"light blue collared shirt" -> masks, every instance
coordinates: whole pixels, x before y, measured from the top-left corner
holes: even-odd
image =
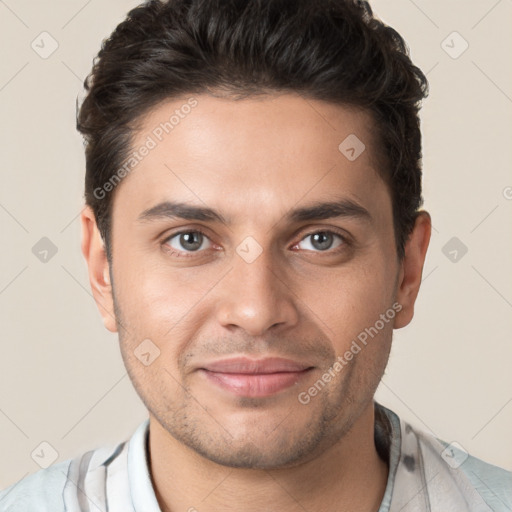
[[[512,473],[484,462],[447,443],[412,427],[387,408],[375,402],[375,407],[387,421],[386,429],[376,428],[376,443],[386,447],[389,469],[389,474],[384,496],[378,512],[508,512],[512,511]],[[0,492],[0,512],[161,512],[150,478],[148,450],[149,418],[136,429],[130,439],[114,447],[93,450],[75,458],[58,463],[30,475]]]

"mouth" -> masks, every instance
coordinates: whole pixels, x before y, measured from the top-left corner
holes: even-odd
[[[210,363],[199,369],[209,382],[216,386],[237,396],[254,397],[265,397],[273,395],[294,385],[304,378],[314,367],[287,359],[279,358],[269,358],[258,360],[237,357]]]

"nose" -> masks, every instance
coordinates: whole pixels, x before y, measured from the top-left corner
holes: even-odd
[[[273,261],[269,250],[265,250],[256,260],[249,263],[235,253],[233,260],[233,267],[221,282],[217,297],[217,317],[220,324],[224,327],[232,328],[237,327],[242,329],[252,336],[260,336],[270,329],[284,329],[292,327],[298,323],[299,315],[295,300],[295,296],[282,270],[280,271],[278,265]]]

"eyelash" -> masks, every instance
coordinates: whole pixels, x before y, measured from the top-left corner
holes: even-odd
[[[182,234],[197,233],[209,239],[208,235],[202,230],[198,228],[179,231],[168,236],[162,241],[162,245],[167,247],[164,249],[170,254],[182,258],[188,258],[193,257],[202,252],[202,250],[198,251],[177,251],[166,244],[172,239]],[[320,254],[335,254],[341,252],[351,245],[351,240],[345,235],[331,229],[318,229],[305,234],[304,234],[298,243],[302,242],[306,238],[315,234],[322,233],[334,235],[340,238],[343,244],[332,250],[320,251],[311,251]]]

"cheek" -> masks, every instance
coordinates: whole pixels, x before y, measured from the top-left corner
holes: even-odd
[[[315,317],[320,320],[319,325],[334,344],[342,344],[350,340],[366,327],[374,324],[379,319],[379,315],[385,312],[392,304],[394,284],[393,272],[386,269],[385,259],[376,257],[344,268],[333,269],[329,272],[322,275],[311,276],[311,279],[303,280],[298,293],[306,305],[306,310],[312,311]]]
[[[172,395],[180,391],[176,384],[181,378],[179,365],[182,355],[189,350],[189,345],[195,338],[206,315],[204,308],[208,291],[218,280],[218,274],[213,271],[214,276],[192,269],[171,269],[158,265],[132,266],[125,264],[118,264],[114,278],[116,302],[121,321],[126,328],[124,334],[120,329],[120,341],[124,360],[135,382],[140,382],[139,388],[150,387]],[[159,356],[147,367],[137,358],[137,354],[146,353],[143,343],[149,346],[149,352],[153,352]]]
[[[138,265],[128,261],[118,263],[114,278],[116,298],[125,320],[142,335],[144,330],[148,337],[154,336],[158,340],[167,335],[177,326],[185,320],[188,314],[206,293],[213,278],[209,278],[198,270],[190,269],[170,269],[160,262],[156,263],[146,263]]]
[[[180,384],[181,378],[177,369],[172,365],[173,355],[162,350],[156,358],[148,364],[143,356],[141,361],[136,355],[137,349],[135,351],[126,344],[121,344],[121,350],[125,365],[129,374],[132,385],[143,402],[149,410],[160,414],[164,414],[170,410],[175,410],[183,399],[183,386]]]

